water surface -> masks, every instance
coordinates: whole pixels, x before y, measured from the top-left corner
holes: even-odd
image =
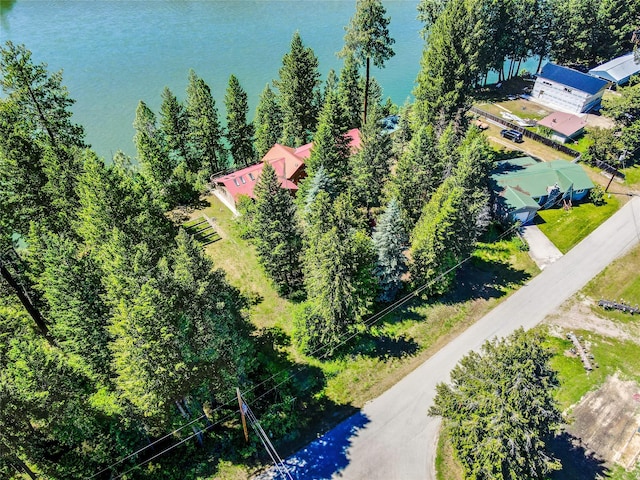
[[[288,51],[293,33],[299,31],[305,45],[310,46],[319,58],[320,70],[324,77],[331,68],[339,70],[343,62],[334,55],[342,48],[345,26],[354,12],[355,1],[337,0],[237,0],[233,1],[143,0],[80,1],[76,0],[0,0],[0,40],[24,44],[32,51],[34,62],[47,62],[51,71],[64,69],[64,82],[77,102],[74,107],[75,121],[85,126],[88,141],[101,156],[109,158],[119,149],[134,156],[132,121],[138,101],[143,100],[157,113],[162,89],[167,85],[180,99],[184,99],[188,70],[192,67],[211,87],[221,118],[225,115],[223,99],[229,76],[236,75],[249,96],[251,118],[263,87],[278,75],[282,57]],[[419,33],[421,25],[416,19],[416,0],[396,0],[383,2],[391,19],[390,30],[396,54],[383,70],[373,69],[373,73],[394,102],[401,104],[410,96],[418,70],[423,43]]]

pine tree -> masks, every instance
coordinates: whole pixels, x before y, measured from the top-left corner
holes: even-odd
[[[31,54],[24,46],[16,46],[11,42],[7,42],[5,47],[0,48],[0,71],[1,83],[5,98],[0,100],[0,126],[4,137],[0,145],[0,169],[18,178],[9,178],[6,185],[8,202],[18,208],[13,211],[5,204],[0,210],[3,218],[1,222],[12,228],[11,232],[2,232],[5,238],[15,231],[25,234],[26,226],[20,226],[20,218],[24,218],[28,210],[41,217],[47,216],[50,227],[56,231],[69,230],[74,210],[77,206],[77,198],[75,194],[76,178],[81,169],[81,150],[85,148],[83,129],[71,122],[72,113],[70,109],[74,102],[63,85],[61,72],[49,74],[45,64],[33,65]]]
[[[189,170],[195,172],[205,167],[210,175],[219,172],[228,167],[227,154],[222,142],[222,129],[219,122],[217,109],[209,87],[194,71],[190,69],[185,109],[187,117],[187,137],[189,150],[188,161]]]
[[[362,119],[363,98],[364,94],[361,87],[361,81],[358,70],[358,64],[353,55],[354,54],[345,55],[344,65],[341,71],[338,86],[338,95],[341,107],[345,113],[347,128],[360,128]]]
[[[320,83],[320,75],[318,71],[318,61],[312,49],[303,45],[300,35],[296,32],[292,39],[290,52],[284,55],[279,74],[279,80],[273,82],[279,91],[280,104],[283,114],[283,129],[281,141],[284,145],[295,147],[305,144],[310,141],[312,133],[316,130],[316,126],[318,111],[318,94]]]
[[[152,187],[155,193],[158,198],[166,198],[166,189],[171,179],[172,173],[175,166],[165,154],[163,147],[162,133],[158,130],[155,114],[147,106],[143,101],[140,101],[136,110],[136,116],[134,122],[134,128],[136,132],[134,138],[134,142],[136,146],[138,160],[142,168],[142,172]]]
[[[0,73],[2,89],[10,101],[18,105],[22,116],[28,125],[28,129],[34,139],[54,149],[76,147],[82,148],[86,147],[83,128],[71,122],[73,100],[69,98],[67,90],[62,84],[62,72],[48,73],[46,64],[33,64],[30,51],[26,49],[24,45],[16,45],[7,40],[5,47],[0,47]]]
[[[296,340],[300,348],[307,353],[312,353],[319,344],[330,352],[340,344],[345,334],[352,331],[369,311],[376,294],[376,282],[373,275],[374,260],[375,256],[370,238],[361,227],[362,221],[355,209],[349,196],[344,194],[338,197],[332,205],[328,194],[321,190],[310,207],[309,222],[305,234],[305,248],[304,259],[305,287],[310,301],[297,320],[296,331]]]
[[[253,147],[253,136],[254,132],[253,125],[247,122],[248,105],[246,92],[242,88],[236,76],[231,75],[225,97],[227,128],[227,134],[226,136],[230,146],[230,152],[236,166],[246,166],[254,162],[255,154]]]
[[[394,198],[387,206],[384,213],[380,216],[372,238],[374,248],[377,254],[375,273],[379,283],[380,293],[378,299],[383,302],[392,302],[402,286],[402,277],[407,270],[407,259],[403,251],[407,248],[408,237],[402,223],[401,212],[399,204]]]
[[[414,131],[427,124],[446,124],[457,115],[458,111],[466,105],[472,87],[480,73],[476,58],[477,42],[470,30],[474,24],[470,17],[469,3],[463,0],[451,0],[446,6],[433,25],[429,34],[427,46],[424,51],[414,93],[416,99],[414,111]],[[459,66],[451,69],[452,65]]]
[[[351,157],[350,161],[352,182],[350,184],[350,188],[358,204],[364,207],[368,210],[380,206],[384,188],[390,175],[390,168],[392,157],[392,145],[390,136],[381,131],[379,114],[377,108],[374,113],[370,115],[366,125],[363,129],[361,135],[361,149]]]
[[[271,165],[265,163],[261,174],[254,189],[256,200],[252,226],[252,231],[256,240],[256,247],[259,259],[269,277],[273,280],[281,294],[290,295],[300,289],[302,285],[302,276],[300,258],[302,244],[295,217],[295,207],[289,192],[281,187],[275,171]]]
[[[278,142],[282,134],[282,111],[278,102],[278,98],[267,83],[261,95],[256,111],[254,123],[255,125],[255,140],[254,145],[258,157],[262,158],[273,145]]]
[[[164,428],[175,414],[174,406],[189,396],[201,404],[212,396],[220,395],[236,383],[236,379],[251,368],[247,328],[238,310],[243,306],[237,291],[227,285],[221,272],[212,270],[211,262],[187,234],[181,231],[177,237],[175,250],[153,266],[144,247],[124,252],[117,236],[112,246],[107,282],[108,297],[116,309],[111,321],[110,332],[114,339],[110,344],[113,357],[114,380],[122,398],[130,402],[140,414],[148,418],[151,426]],[[156,268],[157,274],[149,275]]]
[[[164,147],[167,151],[169,156],[173,159],[172,163],[176,165],[187,158],[186,139],[186,115],[183,106],[178,102],[177,98],[168,87],[165,87],[162,93],[162,101],[160,109],[160,117],[159,128],[162,133]]]
[[[395,174],[391,179],[391,191],[398,200],[403,213],[404,223],[408,231],[412,230],[421,214],[423,208],[439,185],[442,179],[442,173],[437,150],[435,135],[432,128],[428,126],[420,128],[414,135],[408,147],[398,161],[395,170]]]
[[[318,129],[314,137],[314,141],[310,156],[306,163],[306,168],[309,176],[313,176],[322,165],[331,179],[338,184],[344,181],[348,169],[349,145],[349,139],[345,134],[347,130],[344,124],[344,113],[341,108],[336,94],[331,92],[327,97],[319,118]]]
[[[340,54],[346,56],[352,54],[360,63],[364,63],[366,67],[363,114],[363,124],[367,123],[370,71],[370,64],[373,59],[374,66],[380,68],[384,67],[384,62],[395,54],[391,46],[395,41],[389,35],[388,27],[390,19],[385,17],[386,11],[380,0],[356,0],[356,12],[346,29],[345,45]]]
[[[560,463],[552,457],[546,447],[547,443],[560,428],[563,420],[553,393],[559,385],[557,374],[549,365],[551,351],[543,345],[544,339],[541,334],[520,329],[506,338],[485,342],[480,353],[472,352],[465,356],[451,372],[451,385],[440,383],[437,387],[437,394],[428,414],[445,418],[444,426],[451,438],[455,454],[462,464],[465,476],[469,478],[526,478],[545,479],[551,471],[560,469]]]

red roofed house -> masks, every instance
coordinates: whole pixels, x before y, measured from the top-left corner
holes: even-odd
[[[537,125],[552,130],[551,139],[564,143],[577,137],[582,133],[586,125],[587,121],[586,117],[582,118],[576,115],[568,113],[555,111],[541,120],[537,121]]]
[[[214,187],[213,191],[217,196],[231,207],[235,208],[239,195],[245,195],[254,198],[254,187],[261,174],[265,162],[269,163],[274,169],[282,187],[289,190],[292,194],[297,191],[299,182],[306,177],[305,166],[305,160],[309,158],[313,143],[308,144],[295,148],[289,147],[276,143],[264,156],[261,162],[234,172],[214,178],[210,181]],[[351,138],[350,147],[354,150],[358,150],[361,145],[360,133],[358,129],[351,129],[346,134]]]

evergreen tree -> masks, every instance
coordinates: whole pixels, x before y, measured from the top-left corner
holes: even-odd
[[[403,213],[404,224],[408,231],[412,230],[419,218],[423,208],[439,185],[442,180],[442,166],[439,161],[435,135],[431,126],[423,126],[414,134],[408,147],[398,161],[395,170],[395,174],[391,179],[391,185],[390,190],[397,199]]]
[[[256,247],[259,259],[269,276],[275,283],[280,294],[289,295],[299,290],[302,285],[302,275],[299,256],[301,251],[301,237],[296,224],[294,204],[289,192],[281,187],[275,171],[271,165],[265,163],[261,174],[254,189],[256,201],[252,224],[252,231],[256,240]]]
[[[470,31],[470,25],[473,25],[467,2],[463,0],[450,0],[431,28],[427,46],[422,54],[421,66],[414,93],[416,100],[414,111],[414,129],[418,130],[423,124],[447,123],[454,118],[458,111],[466,105],[471,88],[479,73],[478,65],[476,61],[477,43]]]
[[[28,124],[28,128],[34,139],[54,149],[75,147],[84,148],[84,130],[71,122],[73,100],[69,98],[67,90],[62,84],[62,71],[51,74],[47,71],[46,64],[34,64],[31,59],[31,52],[23,45],[15,45],[11,41],[7,41],[4,47],[0,47],[0,73],[2,89],[10,101],[18,105],[23,119]]]
[[[391,46],[395,41],[389,35],[388,27],[390,19],[385,17],[386,11],[380,0],[356,0],[356,12],[346,29],[345,45],[340,55],[348,55],[353,54],[358,61],[366,65],[363,114],[363,124],[367,124],[369,82],[370,78],[370,64],[372,60],[375,67],[384,68],[384,62],[395,54]]]
[[[158,198],[166,198],[167,194],[167,186],[170,182],[173,170],[175,166],[165,154],[163,147],[162,135],[157,126],[156,116],[147,106],[143,101],[140,101],[136,110],[136,116],[134,122],[134,128],[136,132],[134,137],[134,141],[137,151],[137,157],[142,169],[143,174],[153,189]]]
[[[228,167],[227,154],[222,142],[222,129],[219,122],[217,109],[209,87],[194,71],[190,69],[185,110],[187,118],[187,137],[189,150],[188,161],[188,166],[191,171],[195,172],[205,167],[209,174],[214,174]]]
[[[173,159],[172,163],[176,165],[187,158],[186,139],[186,115],[183,107],[168,87],[165,87],[162,93],[162,101],[160,109],[160,120],[159,128],[162,133],[164,147],[167,151],[169,156]]]
[[[236,166],[246,166],[252,163],[255,158],[255,153],[253,147],[253,136],[254,132],[253,125],[247,122],[248,105],[246,92],[242,88],[237,78],[231,74],[225,96],[225,104],[227,112],[226,118],[227,122],[227,134],[226,136],[230,146],[230,152]]]
[[[327,75],[327,78],[325,82],[325,86],[324,93],[322,99],[324,104],[324,100],[329,93],[337,93],[338,83],[339,80],[336,74],[335,70],[331,69]]]
[[[121,241],[115,235],[106,280],[108,296],[116,309],[111,321],[110,332],[114,338],[110,345],[114,360],[115,382],[122,398],[130,402],[154,427],[166,427],[172,416],[176,402],[180,403],[188,396],[200,404],[231,388],[251,365],[247,328],[238,311],[243,306],[236,291],[227,285],[221,272],[212,270],[211,262],[185,232],[181,231],[176,239],[176,250],[153,266],[149,261],[148,250],[141,245],[136,250],[123,251]],[[148,275],[155,268],[159,272],[155,276]]]
[[[303,45],[300,35],[297,31],[293,36],[290,50],[283,58],[283,64],[279,72],[279,80],[273,82],[279,91],[280,104],[283,114],[283,128],[281,142],[285,145],[294,147],[305,144],[311,139],[311,135],[316,129],[318,110],[317,97],[320,84],[320,75],[318,71],[318,61],[312,49]]]
[[[0,172],[8,174],[3,179],[2,197],[6,195],[7,203],[0,208],[0,225],[8,227],[1,235],[6,243],[12,232],[25,234],[28,228],[25,220],[30,213],[46,220],[54,231],[68,231],[76,205],[75,182],[81,168],[81,151],[85,146],[83,129],[71,122],[73,100],[68,97],[67,90],[62,84],[62,72],[49,74],[44,64],[34,65],[31,60],[31,53],[24,47],[7,42],[6,47],[0,48],[0,71],[1,83],[5,98],[0,99],[0,127],[3,137],[0,141]]]
[[[310,208],[309,221],[305,234],[305,250],[304,257],[305,287],[310,301],[296,320],[296,340],[300,348],[307,353],[312,353],[321,345],[331,352],[344,340],[344,335],[352,331],[369,311],[376,294],[376,284],[373,274],[374,260],[375,256],[371,240],[361,227],[362,221],[355,210],[349,196],[344,194],[338,197],[332,206],[328,193],[320,191]]]
[[[323,165],[329,177],[337,184],[344,181],[348,169],[349,145],[349,139],[345,134],[347,130],[344,124],[344,113],[341,108],[336,94],[331,92],[327,97],[319,118],[318,129],[315,134],[310,156],[306,163],[306,169],[310,178]]]
[[[562,416],[553,394],[559,384],[556,372],[549,366],[551,351],[543,345],[544,338],[538,333],[519,329],[507,338],[485,342],[480,353],[472,352],[465,356],[451,372],[452,385],[439,383],[433,405],[428,414],[445,417],[444,425],[452,441],[455,455],[462,464],[465,476],[469,478],[498,478],[505,479],[526,478],[545,479],[551,471],[560,469],[560,463],[553,459],[546,447],[547,443],[562,425]]]
[[[430,284],[426,291],[431,294],[443,294],[451,288],[456,272],[451,269],[470,254],[480,233],[487,224],[488,200],[488,175],[492,159],[486,139],[475,129],[471,129],[458,149],[459,160],[452,174],[439,187],[425,206],[418,222],[412,234],[411,245],[411,256],[413,260],[411,267],[412,280],[417,284]]]
[[[282,111],[279,105],[278,98],[267,83],[260,97],[256,111],[254,123],[255,125],[255,140],[254,145],[258,157],[262,158],[274,144],[278,142],[282,134]]]
[[[341,107],[345,113],[346,121],[347,128],[357,128],[361,126],[362,116],[363,94],[358,68],[358,64],[352,53],[345,56],[344,65],[340,75],[338,86],[338,95]]]
[[[327,173],[325,168],[321,165],[316,172],[310,179],[307,184],[308,185],[305,197],[304,198],[304,215],[308,214],[312,205],[320,191],[323,191],[333,198],[335,191],[333,182]]]
[[[352,180],[350,187],[358,205],[364,206],[368,210],[381,205],[383,189],[386,184],[390,174],[390,168],[392,157],[392,142],[389,135],[381,131],[380,123],[381,119],[377,109],[369,118],[361,133],[361,149],[350,158]]]
[[[402,277],[407,270],[407,259],[404,253],[408,241],[408,237],[402,223],[401,213],[399,204],[394,198],[387,206],[384,214],[380,216],[372,238],[377,257],[375,273],[379,283],[379,300],[383,302],[392,302],[402,286]]]

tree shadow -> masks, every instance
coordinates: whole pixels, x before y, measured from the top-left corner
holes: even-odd
[[[512,286],[523,284],[532,276],[524,271],[516,269],[509,265],[504,263],[474,257],[471,262],[457,272],[456,277],[455,289],[441,298],[445,301],[457,303],[475,299],[501,298]]]
[[[609,469],[605,466],[605,461],[597,457],[594,452],[590,451],[582,444],[580,440],[567,432],[563,432],[551,440],[548,445],[549,449],[561,462],[562,466],[561,470],[554,472],[549,479],[556,480],[576,479],[585,480],[594,480],[608,477]]]
[[[351,439],[357,436],[359,431],[369,423],[369,419],[363,412],[358,412],[350,417],[294,455],[284,461],[285,466],[292,478],[297,480],[320,479],[327,479],[344,470],[349,463],[347,451],[352,443]],[[269,480],[282,478],[278,470],[273,467],[260,475],[253,478],[257,480]]]
[[[374,335],[368,332],[358,337],[357,344],[350,350],[349,354],[359,354],[365,356],[377,358],[401,358],[413,355],[418,351],[419,347],[418,343],[413,339],[405,336],[397,337],[392,337],[385,335]],[[408,318],[405,314],[404,319]]]

